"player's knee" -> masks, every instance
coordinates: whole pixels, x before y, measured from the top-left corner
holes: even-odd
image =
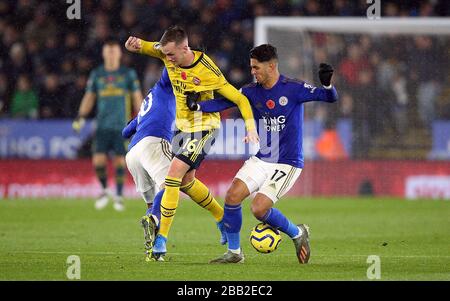
[[[241,195],[240,195],[239,191],[232,189],[231,189],[227,191],[225,198],[225,203],[229,205],[237,205],[241,203],[242,201]]]
[[[180,178],[180,179],[184,177],[189,169],[190,168],[189,165],[188,165],[182,161],[176,158],[174,158],[169,168],[167,175],[171,177]]]
[[[273,205],[272,201],[264,197],[261,198],[258,194],[255,199],[254,198],[250,206],[250,210],[252,211],[253,216],[255,216],[258,220],[262,221],[266,215],[267,213]]]
[[[195,170],[191,171],[185,174],[185,175],[182,180],[182,185],[186,185],[190,183],[195,180]]]
[[[266,214],[268,210],[269,209],[265,207],[258,203],[252,203],[251,206],[251,211],[254,216],[259,220],[262,220]]]

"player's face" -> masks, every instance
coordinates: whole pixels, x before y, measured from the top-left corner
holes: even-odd
[[[258,83],[263,84],[268,80],[269,74],[269,68],[270,70],[269,62],[259,62],[258,60],[251,58],[250,61],[251,73],[255,78]]]
[[[117,44],[110,44],[112,45],[107,45],[103,46],[103,57],[105,61],[106,62],[110,62],[119,63],[121,58],[121,49],[119,45]]]
[[[176,66],[184,65],[183,64],[186,54],[188,52],[188,48],[186,44],[182,43],[178,45],[177,46],[175,42],[170,42],[165,45],[161,47],[162,52],[163,52],[167,59],[169,61],[175,65]]]

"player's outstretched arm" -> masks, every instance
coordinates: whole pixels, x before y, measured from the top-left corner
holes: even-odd
[[[212,100],[202,101],[201,104],[197,102],[200,95],[199,93],[188,92],[190,93],[186,93],[186,104],[188,108],[192,111],[201,111],[207,113],[212,113],[219,112],[237,105],[231,102],[224,98],[210,99]]]
[[[125,48],[129,51],[131,52],[138,53],[141,51],[142,47],[142,40],[136,37],[132,36],[130,36],[127,40],[125,44]]]
[[[219,93],[237,105],[240,111],[245,123],[247,130],[247,135],[244,139],[244,142],[248,143],[250,142],[255,143],[259,143],[259,137],[257,133],[256,128],[253,112],[250,105],[249,99],[230,84],[228,83],[221,88],[217,90]]]
[[[322,62],[319,66],[319,77],[320,81],[324,88],[317,88],[305,83],[303,84],[302,95],[302,102],[315,101],[320,101],[332,103],[338,101],[338,94],[336,89],[331,83],[332,76],[334,71],[331,65]]]
[[[219,112],[227,109],[236,106],[236,104],[224,98],[218,98],[210,100],[206,101],[202,101],[199,105],[199,109],[203,112],[210,113]]]
[[[164,56],[162,52],[160,51],[158,45],[160,44],[157,42],[151,42],[132,36],[130,36],[127,40],[125,44],[125,48],[131,52],[136,53],[143,54],[154,57],[162,59]]]
[[[306,83],[303,83],[301,87],[301,97],[300,95],[301,102],[319,101],[331,103],[336,102],[338,99],[338,95],[337,91],[333,85],[329,88],[324,88],[326,87],[320,88],[314,87]]]

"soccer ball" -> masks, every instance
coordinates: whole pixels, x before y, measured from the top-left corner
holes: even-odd
[[[250,240],[251,245],[260,253],[269,253],[274,252],[277,248],[281,241],[281,236],[278,230],[273,228],[269,225],[264,223],[260,223],[254,227],[251,231]]]

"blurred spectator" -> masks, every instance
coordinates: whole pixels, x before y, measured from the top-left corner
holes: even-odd
[[[4,114],[8,107],[10,90],[9,83],[8,79],[5,73],[0,73],[0,116]]]
[[[62,113],[63,117],[73,119],[77,116],[79,107],[86,88],[87,75],[77,75],[74,81],[74,84],[66,85],[64,102],[62,108]]]
[[[397,73],[394,76],[391,84],[391,88],[395,97],[394,113],[395,117],[396,124],[396,128],[398,135],[402,136],[406,134],[408,123],[408,106],[409,98],[407,90],[407,85],[405,77],[404,77]]]
[[[344,118],[351,118],[353,109],[353,99],[351,95],[347,92],[342,92],[344,93],[340,93],[340,100],[339,98],[340,110],[339,115]]]
[[[33,90],[29,78],[23,74],[18,77],[16,90],[13,95],[11,104],[10,109],[10,113],[11,117],[28,118],[32,118],[34,119],[38,117],[38,98],[36,94]]]
[[[351,87],[356,87],[360,82],[360,73],[369,68],[369,65],[366,58],[363,55],[361,47],[358,44],[354,43],[349,46],[348,51],[347,57],[342,61],[339,67],[339,73],[343,76],[346,83]]]
[[[421,17],[428,17],[433,16],[435,15],[434,10],[434,6],[432,3],[432,1],[423,1],[420,6],[419,15]],[[435,4],[435,1],[434,2]]]
[[[10,50],[10,58],[9,65],[7,65],[6,70],[8,70],[9,75],[14,79],[18,78],[19,74],[30,74],[32,70],[31,69],[31,65],[28,59],[24,45],[18,42],[13,44]]]
[[[345,16],[345,17],[353,15],[352,14],[352,8],[348,0],[335,0],[334,3],[334,8],[332,14],[338,16]]]
[[[229,74],[228,79],[230,83],[236,87],[240,87],[239,88],[247,84],[247,77],[244,71],[238,67],[234,67],[230,70]]]
[[[383,17],[394,17],[399,15],[399,8],[397,4],[390,2],[389,2],[382,6],[384,10]]]
[[[43,46],[48,37],[55,37],[58,32],[58,28],[49,14],[49,3],[40,3],[36,10],[35,9],[33,18],[26,26],[24,34],[25,39],[29,40],[31,38],[36,40],[40,47]]]
[[[112,33],[109,23],[111,18],[106,14],[102,10],[95,15],[94,22],[93,26],[88,34],[87,48],[85,48],[86,52],[93,60],[95,65],[101,64],[103,60],[102,55],[102,47],[105,41],[109,38]]]
[[[140,34],[142,30],[139,25],[136,12],[131,6],[125,6],[123,10],[122,8],[121,15],[121,26],[120,24],[119,29],[118,36],[119,40],[124,41],[131,35],[138,35]]]
[[[55,118],[63,116],[62,110],[63,106],[63,94],[59,85],[59,79],[56,73],[50,73],[45,77],[44,85],[41,90],[39,95],[40,113],[40,118]]]
[[[31,0],[18,0],[16,5],[14,17],[15,17],[15,22],[18,27],[23,29],[27,23],[28,22],[33,18],[34,8],[35,1]]]
[[[348,155],[344,147],[342,142],[336,129],[332,124],[327,122],[321,135],[317,140],[315,146],[318,154],[320,158],[327,160],[332,160],[347,159]]]
[[[49,36],[45,41],[45,43],[41,53],[42,62],[47,66],[48,70],[55,73],[59,71],[61,61],[64,57],[60,55],[61,53],[61,49],[59,48],[59,44],[57,38],[54,36]]]
[[[304,15],[307,16],[317,16],[321,15],[320,10],[320,6],[318,1],[312,0],[306,0],[306,2],[303,9],[304,9]]]
[[[165,28],[177,23],[185,26],[189,34],[192,48],[207,51],[223,71],[226,78],[238,88],[253,80],[249,70],[248,52],[254,45],[254,18],[260,16],[366,16],[367,0],[350,1],[346,0],[321,1],[317,0],[276,0],[272,2],[258,0],[240,1],[222,0],[218,1],[196,0],[134,0],[126,1],[114,0],[82,1],[82,21],[66,22],[65,15],[66,4],[59,5],[50,0],[18,0],[14,1],[0,1],[0,112],[11,113],[12,91],[21,74],[28,75],[30,87],[39,88],[40,118],[51,118],[72,117],[84,90],[82,86],[93,67],[101,62],[101,46],[106,38],[113,36],[123,41],[131,34],[149,40],[159,40]],[[279,63],[284,73],[312,83],[316,80],[315,70],[320,62],[325,61],[332,64],[336,70],[334,80],[340,94],[339,111],[333,112],[319,105],[309,105],[305,107],[305,118],[319,118],[332,123],[339,117],[353,118],[358,144],[370,144],[379,136],[392,132],[397,136],[405,135],[410,130],[412,116],[418,115],[425,125],[429,126],[436,115],[438,98],[448,98],[443,89],[448,85],[448,38],[443,42],[434,37],[379,36],[350,34],[315,33],[308,42],[302,38],[285,44],[291,45],[304,44],[305,52],[286,55],[282,46],[287,36],[277,42],[280,54],[287,58]],[[427,1],[385,1],[382,5],[382,16],[448,16],[450,4],[447,0]],[[123,53],[123,64],[136,68],[146,90],[158,80],[161,73],[160,63],[147,57]],[[363,157],[369,150],[356,147],[357,152]],[[231,109],[226,116],[236,116]],[[368,99],[378,105],[367,104]]]
[[[62,51],[63,52],[65,57],[69,57],[73,58],[77,56],[79,53],[81,49],[80,39],[79,35],[75,32],[68,32],[65,36],[64,43],[64,47]]]
[[[4,52],[4,54],[6,54],[14,43],[18,42],[20,38],[20,35],[18,31],[13,24],[6,24],[2,33],[2,39],[3,49],[0,49],[0,51]]]
[[[74,61],[68,57],[66,57],[62,62],[60,66],[61,72],[60,77],[60,81],[62,86],[69,86],[75,82],[76,76],[75,72]]]
[[[417,93],[418,109],[419,115],[425,126],[430,127],[432,122],[435,117],[435,109],[436,103],[441,87],[439,80],[440,75],[439,68],[439,61],[435,59],[435,49],[433,49],[433,40],[429,37],[423,36],[419,36],[414,38],[415,47],[412,51],[411,55],[414,59],[414,63],[411,67],[413,75],[418,83]]]
[[[289,15],[292,9],[292,5],[291,5],[290,1],[286,0],[275,0],[273,5],[271,6],[272,8],[271,14],[274,15]]]
[[[150,88],[153,87],[156,82],[160,79],[161,75],[162,66],[161,65],[158,61],[154,60],[150,61],[149,61],[148,65],[147,65],[144,77],[143,83],[144,91],[149,91]]]
[[[352,151],[356,159],[366,158],[368,156],[368,152],[371,144],[371,134],[374,123],[374,116],[368,101],[367,95],[371,95],[376,88],[373,84],[373,74],[370,70],[366,69],[360,71],[356,80],[359,84],[352,88],[354,98],[353,101],[353,111],[352,118],[353,136]]]

